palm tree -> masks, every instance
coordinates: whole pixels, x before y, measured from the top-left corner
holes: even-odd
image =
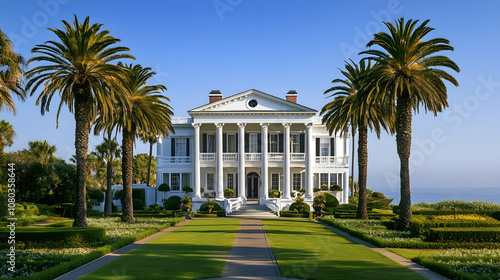
[[[149,148],[149,154],[148,169],[147,174],[146,185],[149,186],[150,179],[151,165],[152,155],[152,151],[153,145],[157,142],[157,138],[155,134],[144,132],[146,131],[142,130],[139,132],[139,136],[142,142],[145,143],[149,143],[150,147]]]
[[[69,108],[70,112],[74,114],[76,123],[75,134],[75,139],[77,174],[77,191],[76,214],[73,226],[78,227],[87,227],[86,216],[86,161],[88,150],[88,142],[91,125],[96,116],[100,114],[108,114],[116,100],[123,97],[117,93],[121,85],[122,72],[121,68],[110,63],[118,59],[135,57],[122,52],[130,50],[125,47],[115,47],[114,44],[120,41],[109,34],[109,30],[101,30],[102,24],[89,24],[90,20],[88,16],[81,24],[75,15],[73,26],[63,20],[64,30],[48,28],[56,34],[60,41],[49,41],[32,49],[33,53],[42,54],[32,58],[27,62],[46,62],[50,64],[38,66],[27,72],[27,88],[33,96],[39,86],[45,86],[37,99],[36,104],[41,106],[42,115],[49,110],[50,103],[55,93],[59,92],[61,99],[57,114],[57,124],[61,108],[65,103]]]
[[[99,156],[106,161],[107,168],[106,169],[106,187],[105,210],[105,216],[111,215],[112,211],[112,179],[114,171],[113,162],[114,158],[119,158],[121,151],[119,145],[115,140],[116,139],[111,139],[111,135],[108,135],[108,138],[104,138],[104,142],[96,147]]]
[[[54,155],[57,150],[56,146],[55,145],[51,145],[45,140],[43,141],[32,141],[28,143],[29,149],[24,151],[29,153],[31,154],[42,163],[45,164],[51,163],[55,161],[55,159],[56,159]]]
[[[160,93],[167,88],[162,85],[147,85],[147,80],[157,74],[148,67],[144,68],[140,65],[124,65],[120,63],[118,64],[123,67],[125,74],[125,86],[129,101],[116,104],[113,116],[113,120],[109,121],[104,118],[99,118],[96,122],[96,127],[95,132],[98,133],[102,130],[110,131],[115,127],[123,133],[122,146],[122,169],[123,189],[124,195],[122,211],[122,221],[131,223],[135,221],[133,215],[132,192],[133,160],[133,148],[135,140],[141,130],[148,131],[155,135],[168,136],[169,131],[173,131],[171,120],[172,111],[170,106],[165,102],[170,100]]]
[[[358,166],[359,198],[358,203],[357,218],[364,219],[368,219],[367,208],[367,190],[366,181],[367,177],[368,155],[367,144],[368,128],[376,132],[379,138],[382,128],[390,132],[393,121],[391,116],[384,113],[384,109],[382,105],[376,101],[368,101],[368,93],[372,90],[370,72],[372,68],[370,63],[361,60],[358,67],[351,59],[351,63],[346,62],[345,67],[346,70],[340,70],[346,79],[336,79],[331,82],[337,84],[324,92],[326,94],[333,93],[328,97],[334,97],[333,101],[326,104],[321,110],[321,114],[324,114],[322,121],[328,128],[330,136],[335,130],[344,134],[349,132],[349,125],[354,132],[356,127],[358,130]]]
[[[12,93],[18,96],[18,98],[24,101],[27,93],[23,90],[22,81],[24,70],[26,63],[23,57],[13,51],[13,44],[0,28],[0,111],[6,108],[16,114],[16,110],[14,102],[12,98]]]
[[[367,43],[367,47],[378,45],[384,50],[369,50],[359,53],[369,55],[368,59],[375,61],[379,65],[374,72],[375,82],[380,90],[372,93],[392,103],[390,110],[395,111],[396,117],[396,136],[397,150],[400,160],[401,197],[400,204],[400,214],[397,225],[397,229],[408,229],[412,217],[411,206],[409,164],[411,145],[411,133],[412,113],[413,109],[418,113],[420,105],[436,114],[448,106],[447,97],[447,89],[443,80],[450,81],[453,85],[458,86],[456,79],[447,72],[438,67],[444,67],[459,72],[460,70],[456,63],[445,56],[437,53],[444,51],[454,51],[453,47],[449,45],[449,40],[442,38],[436,38],[428,40],[424,40],[425,35],[435,29],[427,26],[429,19],[417,26],[418,20],[410,20],[405,22],[404,18],[399,18],[395,25],[384,22],[390,32],[381,32],[374,35],[374,39]]]
[[[2,120],[0,122],[0,154],[4,154],[3,153],[5,147],[9,147],[13,145],[13,140],[16,135],[16,134],[13,127],[8,121]]]

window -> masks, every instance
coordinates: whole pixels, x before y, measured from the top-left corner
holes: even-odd
[[[209,153],[215,153],[216,151],[216,143],[215,134],[207,134],[207,138],[206,145],[207,143],[206,152]]]
[[[253,108],[257,106],[258,104],[257,100],[253,99],[249,101],[248,104],[251,108]]]
[[[176,138],[175,145],[175,156],[185,156],[187,155],[186,150],[186,138]]]
[[[258,134],[249,134],[249,153],[258,153]]]
[[[291,137],[291,152],[294,153],[300,153],[300,134],[292,134]]]
[[[279,134],[270,134],[269,145],[269,152],[272,153],[279,153]]]
[[[301,188],[301,174],[299,173],[294,173],[293,176],[292,187],[293,185],[293,190],[300,190]]]
[[[237,153],[237,139],[236,134],[225,134],[226,138],[226,147],[225,152],[230,153]]]
[[[324,185],[328,186],[329,181],[328,183],[329,176],[328,175],[330,174],[326,173],[321,173],[320,176],[320,187],[322,187]]]
[[[234,189],[234,174],[230,173],[228,173],[227,176],[227,188],[230,189]]]
[[[279,190],[279,180],[280,182],[279,177],[280,179],[279,173],[275,173],[271,174],[271,189],[274,190]]]
[[[330,186],[336,184],[337,184],[337,173],[331,173],[330,176]]]
[[[182,186],[186,186],[184,185],[190,186],[190,175],[192,174],[188,173],[182,173]]]
[[[209,190],[214,190],[214,173],[207,173],[206,176],[206,189]]]
[[[180,189],[180,173],[172,173],[171,176],[171,184],[170,186],[172,191],[179,191]]]
[[[164,183],[170,185],[169,174],[170,173],[163,173],[163,178],[162,183]]]
[[[321,138],[320,141],[320,156],[330,156],[330,145],[329,138]]]

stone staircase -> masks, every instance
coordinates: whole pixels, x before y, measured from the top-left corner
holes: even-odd
[[[271,212],[271,210],[264,205],[259,205],[259,201],[257,200],[247,199],[246,204],[241,206],[240,210],[232,212],[232,213],[228,215],[228,217],[243,218],[260,218],[267,219],[278,218],[275,214]]]

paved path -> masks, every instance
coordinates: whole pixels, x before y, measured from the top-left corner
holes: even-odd
[[[138,247],[171,231],[190,222],[192,220],[186,220],[179,223],[172,227],[165,229],[150,236],[135,242],[110,253],[86,264],[54,279],[57,280],[72,280],[94,271],[122,255]]]
[[[432,271],[403,257],[392,252],[384,248],[381,248],[374,245],[365,241],[355,237],[345,232],[334,227],[318,221],[316,220],[312,220],[345,237],[353,241],[361,244],[389,258],[394,261],[399,263],[407,268],[412,270],[425,277],[431,280],[444,280],[449,279]]]
[[[221,278],[213,278],[210,280],[221,279],[246,279],[250,280],[279,279],[288,279],[282,278],[277,264],[269,243],[263,226],[261,220],[257,219],[245,219],[241,221],[240,228],[236,236],[233,247],[229,252],[229,256]]]

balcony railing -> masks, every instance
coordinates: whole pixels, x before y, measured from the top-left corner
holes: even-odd
[[[245,153],[245,160],[248,161],[261,161],[261,153]]]
[[[223,161],[233,162],[237,162],[238,160],[238,153],[223,153]]]
[[[160,166],[161,165],[180,164],[191,164],[192,160],[190,156],[176,156],[174,157],[158,157],[157,160]]]
[[[305,153],[291,153],[291,161],[305,161]]]
[[[317,156],[315,159],[315,163],[319,165],[347,165],[348,163],[348,156]]]
[[[268,153],[268,160],[271,161],[283,161],[283,153]]]
[[[216,159],[216,153],[200,153],[200,161],[215,161]]]

